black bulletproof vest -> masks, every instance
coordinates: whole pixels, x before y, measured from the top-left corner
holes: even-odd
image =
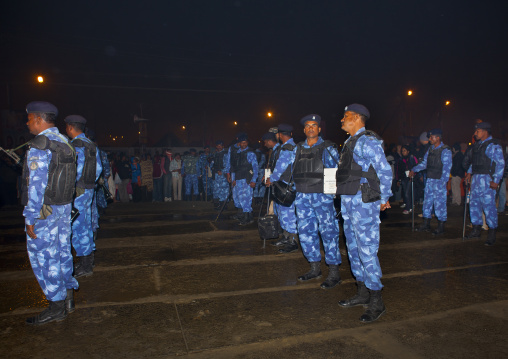
[[[75,151],[71,144],[67,144],[57,141],[51,140],[47,137],[43,135],[38,135],[30,142],[29,146],[35,148],[42,150],[50,150],[52,154],[51,160],[48,169],[48,181],[44,196],[44,204],[49,205],[65,205],[73,202],[75,190],[76,174],[76,162]],[[21,202],[25,207],[28,203],[28,192],[29,176],[27,151],[23,168],[21,190]]]
[[[450,148],[446,145],[444,145],[438,149],[434,149],[432,145],[431,148],[430,146],[427,158],[427,177],[433,179],[440,179],[442,175],[443,164],[441,159],[442,151]]]
[[[359,138],[364,135],[373,136],[379,140],[382,140],[375,132],[367,130],[357,135],[351,137],[344,145],[341,154],[336,175],[337,185],[337,194],[344,195],[356,195],[360,187],[360,182],[362,177],[367,179],[370,187],[377,192],[380,192],[380,180],[371,164],[367,172],[363,171],[361,166],[354,161],[354,149]]]
[[[253,172],[253,168],[251,163],[249,163],[247,159],[248,153],[253,152],[252,149],[248,148],[238,154],[237,155],[237,165],[235,171],[235,180],[246,179],[251,180],[252,178]]]
[[[296,160],[294,166],[293,179],[297,192],[304,193],[323,193],[324,187],[324,165],[322,159],[325,148],[330,146],[334,146],[333,142],[326,141],[316,146],[309,148],[303,148],[303,142],[298,145]]]
[[[237,169],[239,159],[239,155],[238,152],[239,148],[233,145],[233,146],[230,147],[230,171],[231,173],[236,172],[236,167]]]
[[[472,149],[472,174],[488,174],[492,175],[495,171],[496,163],[486,156],[486,149],[490,143],[498,144],[494,139],[490,139],[490,140],[482,142],[483,143],[476,142]]]
[[[96,171],[96,154],[97,148],[93,143],[86,139],[76,139],[71,142],[76,147],[84,147],[84,153],[85,159],[82,174],[80,178],[76,184],[76,187],[87,189],[91,189],[95,187]]]
[[[212,171],[214,175],[219,171],[222,171],[224,167],[224,157],[227,151],[223,150],[219,152],[217,152],[215,153],[213,159],[214,163],[212,167]]]

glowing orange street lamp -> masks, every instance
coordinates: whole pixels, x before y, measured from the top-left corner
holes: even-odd
[[[44,80],[43,76],[39,76],[38,75],[37,80],[39,83],[43,83],[44,81]]]
[[[184,126],[182,126],[182,130],[185,130],[187,128]]]
[[[412,90],[408,90],[407,95],[410,96],[414,93],[413,92]]]
[[[446,101],[445,104],[446,106],[450,105],[451,102],[450,101]]]
[[[236,120],[234,123],[235,126],[239,124],[238,123]]]
[[[272,117],[272,113],[270,112],[268,112],[267,115],[268,117]]]

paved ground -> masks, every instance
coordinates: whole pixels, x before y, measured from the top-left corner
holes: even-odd
[[[327,291],[319,288],[320,280],[298,283],[296,277],[308,270],[308,264],[300,252],[279,256],[270,244],[263,250],[255,224],[241,228],[233,220],[223,219],[214,224],[215,213],[209,203],[195,202],[160,204],[113,204],[102,219],[97,246],[95,275],[80,280],[80,290],[76,294],[77,310],[64,321],[31,328],[23,323],[25,318],[37,313],[47,304],[31,270],[26,252],[20,208],[2,208],[0,213],[0,354],[6,358],[164,358],[178,356],[199,358],[508,358],[508,216],[501,216],[498,243],[492,247],[483,246],[486,232],[481,240],[462,241],[462,208],[450,208],[446,235],[438,240],[429,234],[411,233],[410,217],[402,215],[400,208],[392,208],[382,225],[382,243],[379,254],[384,274],[384,298],[388,313],[374,323],[366,325],[357,321],[364,308],[341,309],[336,302],[355,293],[355,288],[342,239],[343,263],[339,270],[344,280],[340,286]],[[326,276],[327,270],[323,262],[322,268]]]

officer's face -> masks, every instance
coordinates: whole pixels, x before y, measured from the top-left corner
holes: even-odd
[[[272,149],[274,147],[275,143],[273,141],[269,140],[264,140],[264,146],[268,148],[268,149]]]
[[[248,141],[241,141],[240,144],[240,148],[243,150],[247,148],[248,146]]]
[[[429,139],[429,143],[430,141],[431,145],[434,145],[439,144],[440,140],[440,137],[436,135],[431,135]]]
[[[217,152],[221,152],[223,150],[224,146],[220,144],[216,145],[216,148]]]
[[[314,138],[318,137],[321,130],[321,129],[316,121],[307,121],[305,124],[304,128],[304,132],[308,139],[309,138]]]
[[[476,141],[480,141],[486,139],[488,136],[488,131],[481,129],[476,129],[474,133],[474,137]]]
[[[29,130],[30,133],[34,135],[38,135],[39,134],[38,123],[42,120],[35,115],[36,114],[31,113],[29,114],[28,115],[28,119],[27,126]]]
[[[209,148],[205,148],[204,150],[205,154],[209,155],[208,154],[210,153],[210,149]]]
[[[344,116],[341,120],[341,127],[345,132],[350,133],[354,130],[355,126],[357,120],[359,120],[359,116],[355,112],[349,111],[344,112]]]

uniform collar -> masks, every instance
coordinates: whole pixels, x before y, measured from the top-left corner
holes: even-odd
[[[493,138],[491,137],[493,136],[491,136],[487,137],[485,140],[481,141],[477,141],[481,144]]]
[[[325,141],[321,138],[321,135],[320,137],[319,135],[318,140],[312,147],[313,147],[319,145]],[[305,146],[309,147],[310,149],[311,147],[311,146],[308,145],[307,138],[305,141]]]
[[[272,151],[279,147],[280,147],[280,146],[279,142],[277,142],[272,149]]]
[[[290,138],[282,145],[289,144],[287,143],[292,144],[294,145],[295,144],[293,138]]]
[[[242,150],[243,149],[239,148],[239,152],[243,152],[249,149],[249,147],[246,147],[246,148]]]
[[[56,128],[58,127],[51,127],[49,128],[44,130],[37,135],[44,135],[46,133],[59,133],[58,129]]]

